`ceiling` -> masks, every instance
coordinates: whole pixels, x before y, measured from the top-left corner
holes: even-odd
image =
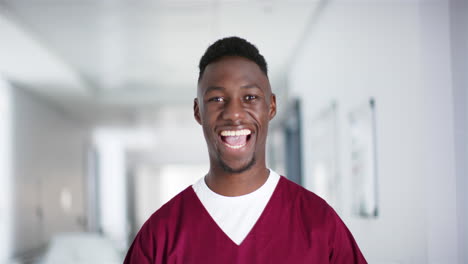
[[[54,57],[60,66],[76,79],[73,85],[62,78],[63,74],[49,74],[46,81],[38,82],[32,75],[34,71],[26,71],[21,68],[11,79],[24,86],[48,97],[60,104],[69,111],[84,117],[97,117],[96,113],[105,118],[130,110],[137,113],[141,110],[164,105],[190,105],[195,95],[198,61],[206,48],[218,38],[233,35],[244,37],[256,45],[269,62],[270,78],[275,92],[284,92],[286,72],[319,6],[322,1],[286,1],[264,0],[253,1],[231,0],[165,0],[153,1],[145,0],[135,1],[125,0],[119,1],[103,0],[99,1],[83,0],[0,0],[0,7],[10,19]],[[33,56],[27,56],[28,61],[36,59],[36,64],[44,72],[53,67]]]

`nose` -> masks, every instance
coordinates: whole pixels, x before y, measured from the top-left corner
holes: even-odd
[[[245,118],[245,110],[240,100],[231,100],[224,104],[223,114],[222,112],[222,118],[225,120],[229,120],[235,122],[237,122]]]

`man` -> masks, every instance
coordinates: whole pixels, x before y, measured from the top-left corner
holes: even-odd
[[[237,37],[229,37],[217,41],[208,48],[200,61],[197,97],[194,101],[194,117],[202,127],[209,151],[210,169],[206,176],[180,193],[154,213],[140,230],[126,256],[125,263],[324,263],[367,263],[351,234],[332,208],[319,197],[267,168],[265,161],[265,148],[269,122],[276,115],[276,99],[271,89],[267,73],[267,64],[257,48],[245,40]]]

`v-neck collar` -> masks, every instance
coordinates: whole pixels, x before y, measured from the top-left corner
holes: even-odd
[[[193,188],[189,188],[189,192],[191,196],[194,196],[193,200],[196,206],[200,207],[201,213],[202,211],[202,216],[207,218],[210,223],[213,224],[214,231],[217,233],[233,247],[239,249],[243,247],[256,233],[259,225],[266,224],[263,222],[267,221],[266,216],[274,209],[273,205],[278,198],[278,192],[279,186],[284,180],[282,175],[280,178],[274,189],[274,190],[265,207],[255,223],[249,231],[245,237],[239,245],[234,242],[223,230],[213,218],[203,204],[195,192]]]

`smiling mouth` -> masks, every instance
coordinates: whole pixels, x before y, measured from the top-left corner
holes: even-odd
[[[223,143],[228,147],[232,149],[239,149],[245,146],[250,139],[251,135],[251,130],[247,129],[242,129],[240,130],[225,130],[221,131],[220,136]]]

